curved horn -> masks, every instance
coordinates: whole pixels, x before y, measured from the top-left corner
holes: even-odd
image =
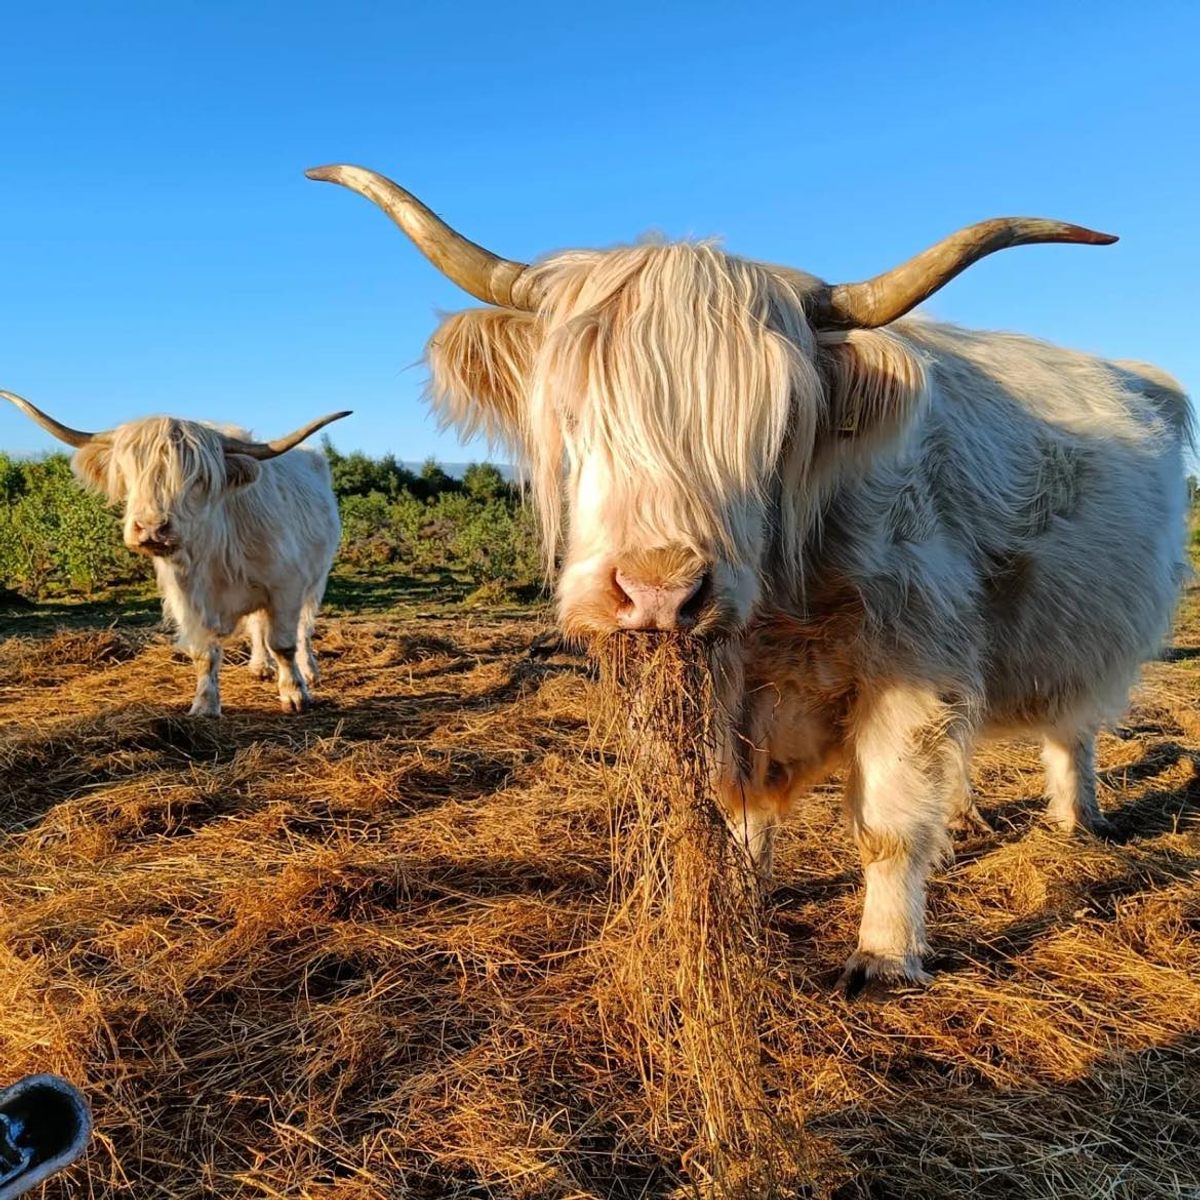
[[[0,390],[0,395],[10,401],[45,430],[63,442],[77,449],[105,436],[104,434],[77,430],[62,424],[20,396],[11,392]]]
[[[907,313],[981,258],[1008,247],[1036,243],[1069,243],[1104,245],[1116,242],[1118,237],[1071,224],[1040,218],[1008,217],[988,220],[965,227],[894,268],[863,282],[833,285],[818,295],[810,317],[817,328],[873,328],[883,326]]]
[[[351,410],[326,415],[311,422],[284,437],[267,442],[250,442],[228,435],[222,434],[225,452],[243,454],[261,461],[277,457],[285,453],[325,426],[335,421],[351,415]]]
[[[485,303],[529,311],[536,307],[536,297],[532,289],[527,264],[501,258],[466,238],[443,221],[417,198],[385,176],[368,169],[352,165],[329,165],[309,169],[305,173],[309,179],[337,183],[359,193],[380,207],[409,237],[430,262],[461,288]]]

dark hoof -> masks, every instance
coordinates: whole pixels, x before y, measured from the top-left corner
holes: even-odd
[[[858,951],[850,959],[836,985],[848,1001],[856,999],[873,984],[909,989],[926,985],[933,980],[923,969],[919,954],[901,956],[879,955]]]
[[[540,634],[534,638],[528,649],[528,655],[533,658],[549,658],[564,652],[568,649],[558,631],[550,631]]]
[[[1092,837],[1104,841],[1120,840],[1120,835],[1115,825],[1099,813],[1095,815],[1068,822],[1046,813],[1045,821],[1051,828],[1069,837],[1080,838]]]
[[[846,1000],[852,1001],[858,998],[866,988],[869,981],[868,973],[864,966],[858,966],[846,971],[839,980],[839,987]]]
[[[969,810],[961,812],[950,822],[949,828],[952,833],[963,836],[978,836],[982,837],[994,835],[995,829],[973,805]]]

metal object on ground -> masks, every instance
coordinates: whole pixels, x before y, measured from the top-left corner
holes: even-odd
[[[42,1074],[27,1077],[0,1091],[0,1200],[13,1200],[71,1163],[82,1153],[91,1132],[91,1114],[86,1099],[73,1085],[54,1075]]]

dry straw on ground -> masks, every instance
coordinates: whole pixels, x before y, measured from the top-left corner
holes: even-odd
[[[611,771],[620,754],[590,738],[587,719],[596,684],[582,659],[529,655],[534,625],[479,617],[468,621],[327,621],[320,643],[326,669],[321,706],[300,720],[277,714],[271,687],[231,672],[220,723],[184,718],[191,672],[157,636],[53,634],[35,625],[0,647],[0,1040],[5,1077],[57,1070],[83,1085],[93,1100],[98,1131],[88,1158],[46,1189],[47,1196],[165,1198],[668,1197],[710,1169],[690,1103],[666,1110],[620,1027],[629,992],[602,950],[628,934],[610,920]],[[772,1131],[804,1127],[803,1156],[814,1197],[1193,1198],[1200,1188],[1200,783],[1200,621],[1193,596],[1171,661],[1150,665],[1130,719],[1101,741],[1101,798],[1119,839],[1070,843],[1040,826],[1036,748],[1014,743],[987,749],[975,763],[980,807],[997,832],[968,841],[931,889],[932,986],[849,1005],[831,991],[856,934],[858,870],[832,788],[815,795],[785,828],[748,972],[766,971],[766,1004],[754,1016]]]

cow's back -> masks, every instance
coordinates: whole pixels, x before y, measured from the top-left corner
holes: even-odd
[[[845,485],[830,505],[845,545],[826,549],[833,566],[854,580],[881,628],[896,629],[896,653],[922,660],[906,669],[946,670],[981,688],[992,721],[1044,723],[1080,703],[1108,713],[1120,705],[1140,663],[1155,653],[1164,639],[1185,570],[1183,448],[1188,425],[1186,398],[1170,376],[1141,364],[1110,362],[1027,339],[907,320],[895,326],[924,357],[930,387],[929,401],[903,450]]]
[[[247,568],[252,575],[256,569],[268,569],[272,573],[295,570],[305,577],[324,580],[340,540],[340,522],[327,459],[320,451],[301,447],[262,463],[258,480],[233,495],[229,508],[237,529],[236,537],[248,556]]]

